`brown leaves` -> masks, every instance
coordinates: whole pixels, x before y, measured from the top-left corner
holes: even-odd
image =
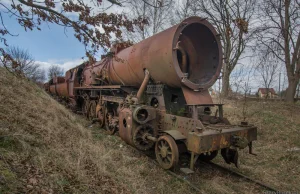
[[[86,49],[87,57],[92,60],[91,55],[93,55],[101,48],[108,50],[111,46],[111,42],[112,36],[118,40],[122,39],[122,29],[133,32],[134,26],[138,26],[141,29],[148,24],[147,20],[141,17],[130,20],[123,14],[118,14],[112,13],[108,14],[104,12],[96,13],[93,8],[83,1],[79,0],[60,0],[56,1],[52,0],[45,0],[42,2],[36,3],[36,1],[28,0],[20,0],[17,2],[13,2],[11,6],[11,12],[14,12],[13,16],[16,17],[19,24],[24,27],[25,31],[36,29],[41,30],[40,25],[44,22],[48,22],[53,23],[67,27],[70,27],[74,29],[74,35],[79,41],[83,43]],[[4,29],[0,29],[0,35],[4,36],[9,33]],[[61,11],[56,11],[56,2],[61,5]],[[103,2],[101,0],[97,0],[93,5],[98,6]],[[75,13],[79,17],[70,17],[69,13]],[[4,38],[0,37],[1,41],[5,40]]]
[[[50,8],[55,8],[55,5],[54,0],[45,0],[45,5]]]
[[[248,32],[248,24],[249,26],[248,22],[241,18],[238,18],[234,20],[233,21],[242,32],[247,34]]]

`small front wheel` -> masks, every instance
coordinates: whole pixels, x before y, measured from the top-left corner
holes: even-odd
[[[164,136],[159,137],[158,141],[156,142],[155,149],[156,158],[160,166],[164,169],[170,169],[176,167],[178,163],[179,159],[179,153],[177,145],[175,141],[171,136],[167,135],[162,135]]]

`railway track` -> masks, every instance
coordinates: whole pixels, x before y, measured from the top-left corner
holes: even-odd
[[[245,180],[253,183],[269,191],[276,192],[274,193],[279,193],[279,191],[272,187],[260,181],[254,179],[248,176],[242,174],[238,172],[233,171],[227,168],[215,163],[211,162],[203,162],[203,163],[211,166],[225,172],[226,173],[228,173],[234,176]]]
[[[217,170],[225,175],[229,175],[233,178],[237,178],[240,180],[245,181],[251,184],[253,184],[259,187],[260,187],[261,191],[267,191],[275,193],[279,193],[281,192],[267,184],[260,181],[254,179],[241,173],[234,171],[231,170],[218,164],[211,162],[209,162],[199,161],[198,165],[199,164],[203,165],[200,167],[210,167],[214,169],[215,170]],[[166,170],[167,173],[177,179],[182,181],[186,183],[190,186],[196,191],[200,193],[202,193],[203,192],[196,182],[195,182],[190,178],[189,177],[196,175],[197,177],[197,175],[196,171],[194,174],[187,175],[183,173],[179,170],[175,171],[170,170]],[[159,165],[154,156],[154,155],[140,151],[140,152],[148,157],[153,163],[159,167]]]

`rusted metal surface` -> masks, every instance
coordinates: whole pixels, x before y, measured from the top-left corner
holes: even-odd
[[[184,117],[168,114],[164,114],[161,118],[161,125],[160,127],[165,131],[169,131],[174,130],[174,129],[178,131],[184,136],[187,138],[189,132],[200,132],[205,129],[204,128],[204,127],[200,120],[191,118]]]
[[[135,108],[133,112],[133,118],[136,122],[140,124],[144,124],[156,118],[156,112],[155,108],[154,108],[150,106],[139,106]]]
[[[193,91],[200,91],[198,92],[190,92],[190,90],[184,90],[188,103],[199,104],[211,103],[211,98],[207,94],[207,90],[216,80],[220,72],[222,64],[222,53],[221,44],[217,33],[210,23],[198,17],[192,17],[185,20],[179,24],[146,39],[132,46],[119,51],[112,59],[108,57],[96,63],[86,67],[84,73],[84,84],[87,86],[107,81],[111,85],[126,85],[140,87],[144,78],[144,69],[148,70],[152,79],[156,82],[160,82],[171,87],[181,87],[185,86]]]
[[[74,87],[74,89],[79,90],[90,89],[88,90],[95,89],[99,89],[97,90],[102,89],[121,89],[121,85],[106,85],[102,86],[91,86],[83,87],[85,86],[81,87]]]
[[[130,109],[126,108],[124,108],[119,114],[119,134],[122,140],[123,140],[128,144],[134,146],[133,139],[133,130],[136,126],[136,125],[133,120],[132,116],[132,112]]]
[[[150,74],[148,70],[146,68],[145,73],[145,77],[137,93],[137,99],[140,100],[145,90],[150,79]]]
[[[56,95],[55,85],[50,85],[49,90],[51,94]]]
[[[173,130],[166,130],[163,132],[168,134],[176,140],[186,140],[187,138],[187,136],[186,136],[179,131],[180,130],[175,129]]]
[[[244,137],[250,142],[256,140],[257,136],[257,128],[255,127],[234,127],[233,125],[233,128],[229,128],[227,129],[221,128],[218,130],[206,130],[201,133],[189,132],[188,137],[188,150],[199,154],[213,151],[232,146],[233,145],[233,136],[237,136]]]
[[[65,81],[65,77],[60,76],[58,77],[54,76],[53,79],[53,83],[55,84],[64,83]]]
[[[237,163],[238,155],[237,148],[243,149],[248,146],[252,154],[252,142],[256,140],[257,128],[246,123],[239,126],[234,126],[224,117],[222,104],[214,104],[207,89],[213,85],[219,76],[222,65],[222,52],[220,40],[215,30],[207,20],[197,17],[191,17],[170,28],[127,48],[121,48],[116,44],[109,54],[100,61],[93,64],[84,63],[67,71],[65,77],[54,77],[47,87],[50,92],[59,96],[68,97],[74,106],[74,102],[84,115],[92,121],[97,121],[110,135],[118,131],[122,140],[131,145],[141,150],[148,150],[155,146],[156,157],[160,165],[167,170],[177,165],[180,151],[191,152],[191,170],[198,158],[206,160],[211,160],[216,156],[219,149],[226,163]]]
[[[64,97],[68,97],[69,95],[68,89],[68,85],[65,81],[64,83],[57,84],[55,85],[56,89],[56,94],[59,96]]]

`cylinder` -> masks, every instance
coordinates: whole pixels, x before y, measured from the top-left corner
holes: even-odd
[[[189,17],[179,24],[172,27],[144,40],[115,54],[112,61],[107,62],[96,63],[94,67],[99,66],[96,69],[106,72],[110,84],[126,85],[139,87],[144,79],[144,69],[148,70],[151,76],[154,81],[163,83],[173,87],[181,87],[184,85],[193,90],[206,89],[215,83],[220,73],[222,65],[222,50],[219,36],[212,25],[205,19],[198,17]]]

